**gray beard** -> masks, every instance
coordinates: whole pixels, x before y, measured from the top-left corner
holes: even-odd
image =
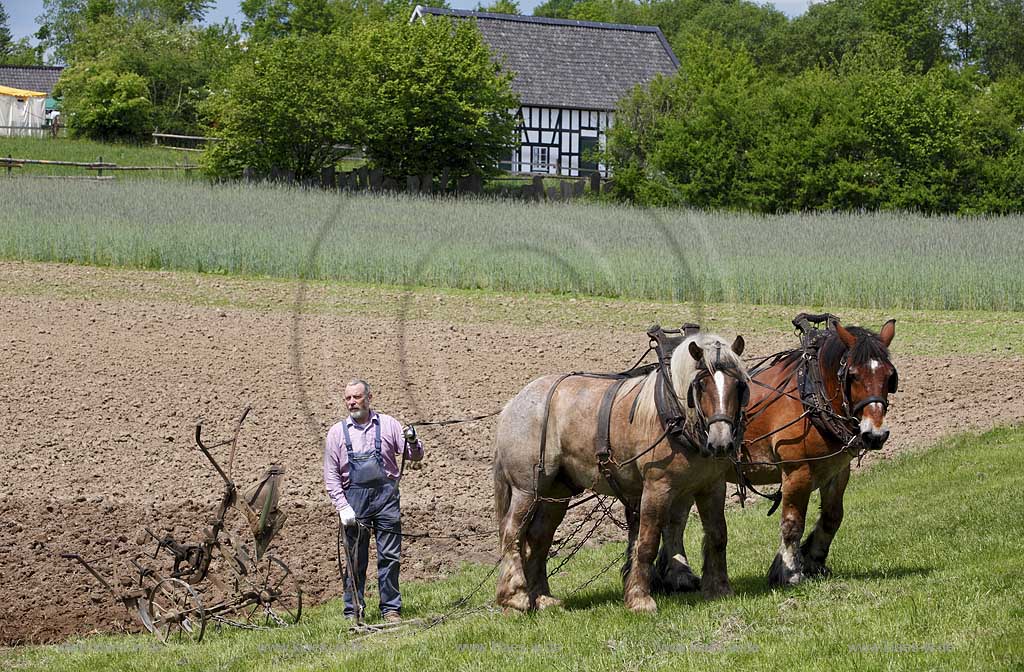
[[[368,409],[362,409],[350,413],[351,419],[356,422],[361,424],[368,416]]]

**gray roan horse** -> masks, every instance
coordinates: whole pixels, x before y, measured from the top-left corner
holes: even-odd
[[[561,604],[551,593],[545,568],[555,532],[566,513],[570,498],[586,490],[619,498],[625,504],[630,540],[623,572],[626,607],[636,612],[654,612],[658,608],[651,595],[653,578],[677,590],[696,580],[681,556],[661,558],[654,578],[654,564],[664,524],[671,518],[688,513],[690,502],[696,501],[704,529],[703,595],[710,598],[731,593],[726,569],[725,472],[732,467],[728,459],[740,445],[748,379],[742,359],[743,339],[738,336],[732,345],[712,334],[689,334],[669,355],[659,348],[659,363],[617,377],[591,374],[550,375],[534,380],[504,407],[497,424],[494,469],[495,505],[499,526],[500,570],[497,585],[497,605],[523,611]],[[687,511],[675,510],[684,501]]]

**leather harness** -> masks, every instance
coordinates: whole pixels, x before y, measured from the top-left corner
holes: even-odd
[[[687,323],[679,330],[665,331],[658,325],[653,325],[647,332],[657,356],[657,363],[635,368],[617,375],[621,377],[610,385],[603,395],[598,412],[595,446],[598,468],[616,497],[625,503],[628,499],[616,474],[617,466],[611,454],[610,432],[611,418],[614,402],[626,380],[656,370],[655,402],[660,421],[674,447],[695,445],[692,438],[684,433],[684,414],[671,383],[668,370],[673,352],[685,339],[699,331],[699,325]],[[633,421],[640,397],[639,389],[630,409],[629,420]]]
[[[627,380],[657,372],[654,392],[655,404],[664,433],[648,450],[667,438],[675,451],[696,448],[703,438],[692,429],[688,431],[685,413],[672,383],[670,373],[671,358],[676,348],[687,339],[700,331],[700,325],[687,323],[677,330],[666,330],[655,324],[646,331],[651,341],[650,349],[656,352],[657,362],[636,366],[624,372],[610,374],[575,372],[562,374],[554,382],[545,395],[543,424],[541,430],[539,459],[535,472],[535,492],[539,492],[540,480],[545,473],[546,447],[551,401],[558,386],[568,377],[581,376],[613,379],[612,383],[604,392],[598,411],[594,448],[599,472],[608,483],[613,493],[626,506],[627,520],[637,514],[638,503],[627,496],[616,474],[617,470],[641,456],[637,455],[623,463],[616,462],[611,453],[611,418],[615,400]],[[739,437],[737,444],[742,440],[743,417],[727,418],[716,416],[709,420],[727,420]],[[640,393],[639,389],[630,409],[629,420],[632,424],[639,403]],[[692,396],[701,376],[697,377],[690,390],[689,406],[694,403]]]

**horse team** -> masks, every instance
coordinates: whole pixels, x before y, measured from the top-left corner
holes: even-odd
[[[897,391],[898,379],[888,351],[895,334],[895,319],[885,323],[878,333],[858,327],[845,328],[834,315],[798,315],[794,323],[802,334],[800,347],[767,357],[748,368],[743,359],[743,337],[730,342],[690,325],[673,338],[656,327],[649,333],[659,362],[616,375],[579,373],[545,376],[531,382],[505,406],[498,419],[493,471],[501,557],[496,600],[501,607],[523,611],[559,605],[548,584],[547,561],[555,533],[573,499],[584,492],[615,496],[624,505],[628,534],[627,558],[623,570],[625,606],[636,612],[655,612],[654,591],[701,591],[707,599],[731,594],[726,567],[727,530],[724,512],[727,482],[763,494],[756,488],[779,483],[775,504],[781,512],[779,549],[767,574],[771,586],[793,585],[809,577],[826,575],[829,548],[843,518],[843,498],[854,456],[881,448],[890,433],[885,422],[889,395]],[[699,579],[691,570],[682,541],[689,512],[695,503],[703,528],[703,571]],[[821,514],[811,533],[803,539],[808,503],[813,490],[821,492]]]

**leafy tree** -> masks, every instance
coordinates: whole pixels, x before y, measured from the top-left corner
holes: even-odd
[[[614,127],[609,132],[609,160],[615,172],[618,197],[648,204],[675,204],[760,211],[882,209],[933,212],[1009,212],[1024,209],[1024,75],[989,84],[975,70],[935,67],[925,72],[907,66],[905,44],[891,35],[877,34],[833,66],[812,68],[793,78],[774,78],[757,69],[742,52],[732,53],[713,40],[689,40],[680,49],[682,67],[676,76],[659,80],[621,100]]]
[[[953,10],[946,14],[946,28],[947,40],[956,47],[957,64],[962,67],[974,65],[993,78],[1024,72],[1024,0],[951,0],[947,6]]]
[[[131,21],[143,20],[155,23],[168,22],[177,25],[187,25],[200,23],[213,0],[43,0],[43,14],[36,19],[40,27],[36,34],[44,51],[52,49],[54,60],[61,63],[72,63],[75,44],[90,25],[115,16]]]
[[[226,68],[238,54],[238,35],[229,24],[203,28],[196,23],[210,4],[209,0],[45,0],[44,31],[50,36],[47,41],[70,67],[63,74],[59,89],[64,98],[63,113],[74,134],[89,137],[143,140],[153,130],[190,133],[200,130],[198,104],[208,93],[206,85],[214,73]],[[104,114],[97,108],[105,104],[111,108]],[[146,89],[140,94],[137,89],[140,83]]]
[[[86,24],[87,8],[91,5],[90,0],[43,0],[43,13],[35,19],[39,27],[35,35],[43,49],[52,53],[53,60],[58,63],[69,63],[68,52],[77,32]]]
[[[549,0],[536,6],[533,11],[533,16],[549,18],[569,18],[572,8],[581,1],[579,0]]]
[[[874,30],[892,36],[903,46],[907,61],[919,64],[926,71],[943,60],[944,44],[944,36],[941,27],[941,3],[936,0],[863,0],[865,11]]]
[[[657,204],[687,204],[699,207],[736,207],[740,188],[747,169],[747,153],[759,134],[760,120],[756,110],[763,87],[757,68],[745,50],[734,50],[722,39],[704,35],[683,41],[677,53],[682,64],[676,77],[654,83],[648,92],[641,88],[621,103],[616,120],[608,135],[610,162],[615,172],[618,196],[639,202]]]
[[[329,0],[242,0],[241,7],[244,17],[243,28],[254,42],[261,42],[290,35],[327,34],[341,27],[342,19],[346,9],[341,2]]]
[[[239,54],[238,36],[231,25],[200,27],[193,24],[180,24],[167,19],[153,19],[123,16],[117,13],[99,13],[79,28],[75,42],[66,50],[75,68],[95,68],[116,73],[133,73],[142,78],[147,88],[146,98],[150,102],[148,122],[137,139],[154,130],[187,133],[199,132],[201,122],[197,106],[208,93],[207,84],[215,74],[229,67]],[[77,94],[75,88],[89,83],[85,78],[72,78],[61,89],[71,94],[72,101],[88,99]]]
[[[1006,76],[986,87],[976,88],[968,103],[972,112],[970,133],[977,151],[972,157],[973,164],[969,173],[975,180],[969,193],[965,194],[961,210],[970,213],[1007,213],[1024,211],[1024,122],[1024,75]]]
[[[409,21],[413,6],[406,0],[242,0],[241,9],[244,16],[243,29],[255,43],[290,35],[328,34],[334,32],[350,33],[360,24],[394,20]],[[426,6],[443,7],[448,6],[444,0],[424,0],[416,3]]]
[[[578,20],[611,23],[636,24],[641,22],[641,7],[633,0],[580,0],[570,9],[568,18]]]
[[[518,2],[515,0],[495,0],[492,4],[485,6],[482,4],[477,4],[476,11],[482,12],[506,14],[517,15],[521,14]]]
[[[14,41],[9,25],[9,17],[3,4],[0,2],[0,56],[5,57],[13,49]]]
[[[137,139],[148,130],[149,116],[152,106],[147,96],[147,82],[142,76],[129,72],[119,72],[105,64],[84,64],[69,67],[63,74],[54,93],[64,98],[63,117],[72,136],[112,141]]]
[[[515,141],[513,112],[519,104],[510,87],[511,75],[501,71],[473,22],[433,16],[423,23],[392,22],[363,26],[355,35],[352,57],[356,70],[353,80],[353,98],[361,125],[360,139],[371,162],[393,176],[439,172],[446,167],[458,174],[493,172],[498,161],[506,157]]]
[[[793,75],[821,65],[835,65],[875,34],[861,2],[848,0],[816,3],[811,4],[805,13],[795,18],[775,34],[773,42],[775,57],[772,63],[779,71]]]
[[[244,168],[250,166],[265,173],[273,167],[294,171],[298,178],[315,176],[321,168],[334,162],[333,144],[354,142],[358,125],[350,92],[353,62],[350,45],[338,35],[314,35],[301,37],[286,36],[264,44],[257,44],[217,82],[214,92],[203,104],[212,135],[222,138],[203,154],[202,163],[209,174],[222,177],[240,175]]]
[[[640,15],[633,18],[633,22],[659,26],[671,43],[683,42],[698,33],[705,33],[719,36],[735,48],[744,48],[758,64],[770,59],[766,53],[766,47],[775,31],[788,24],[786,16],[775,9],[740,0],[656,0],[643,5]]]
[[[9,18],[4,6],[0,2],[0,65],[33,65],[42,64],[41,51],[32,47],[26,38],[15,41],[9,27]]]

